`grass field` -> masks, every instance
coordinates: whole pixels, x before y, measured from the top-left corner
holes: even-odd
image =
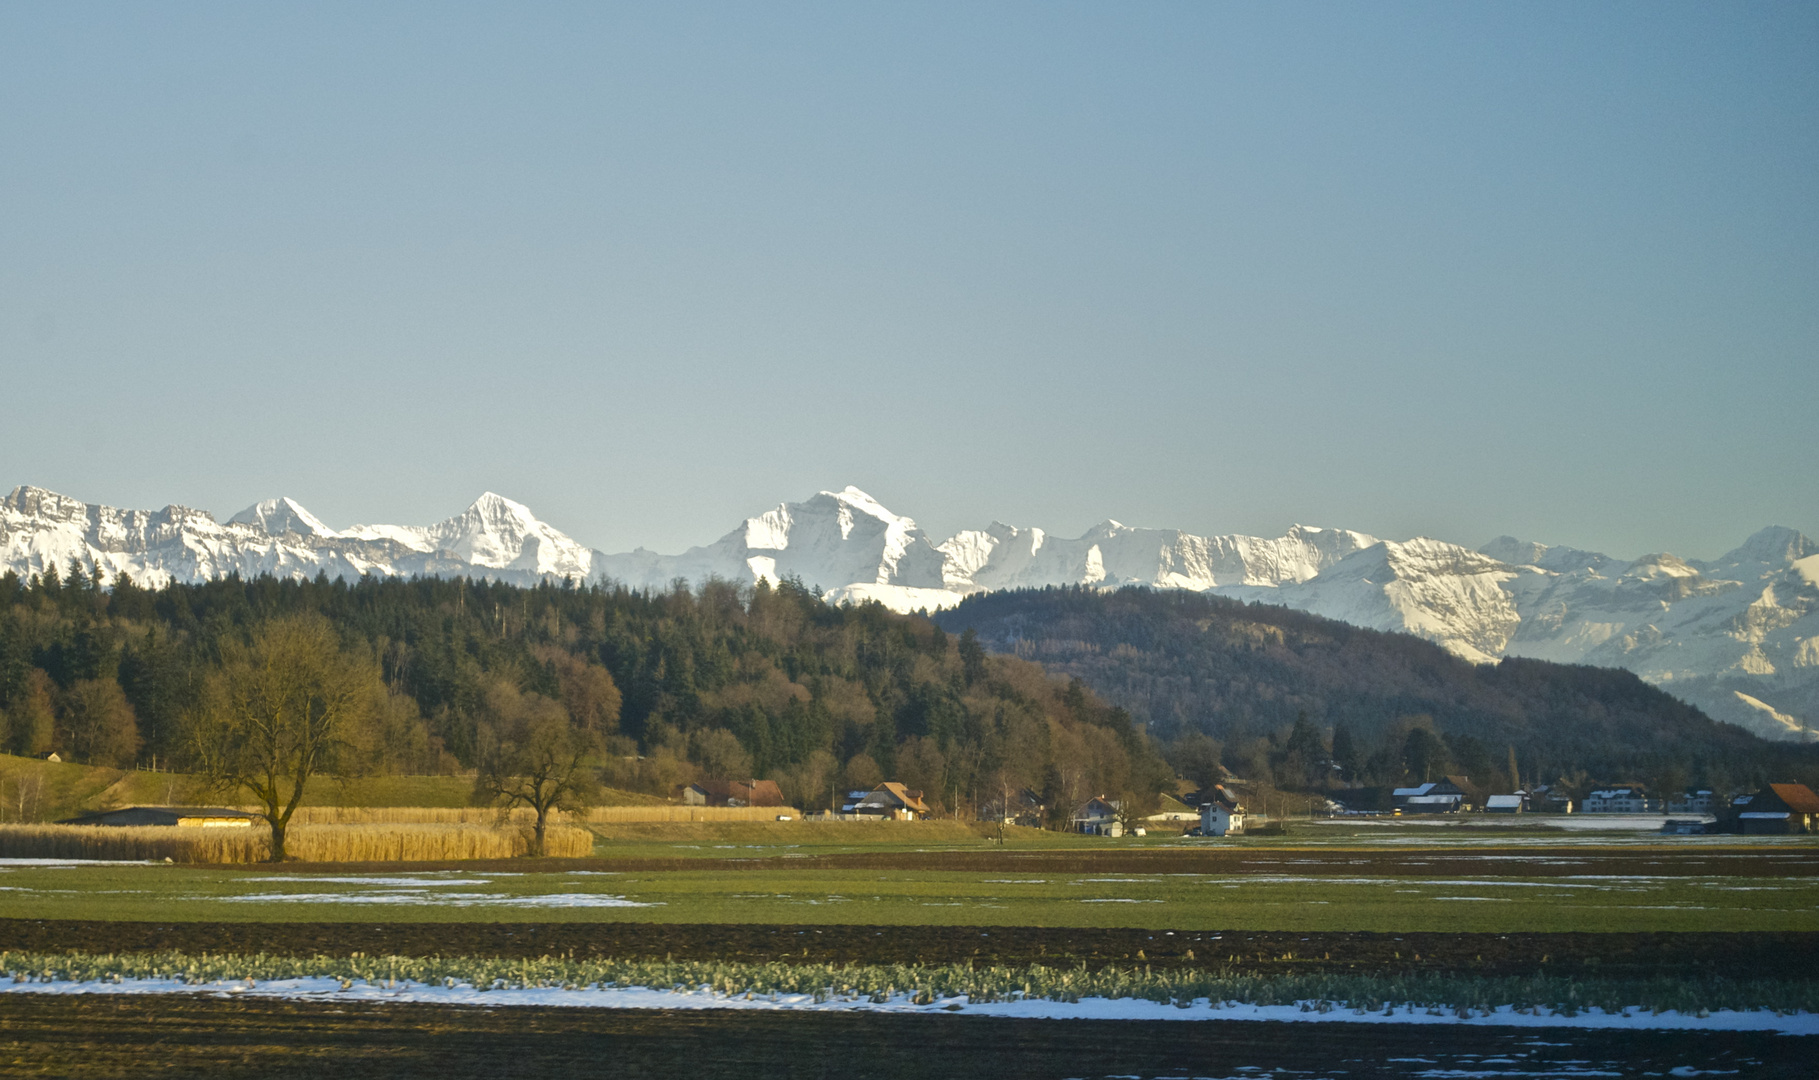
[[[13,865],[0,868],[0,918],[312,921],[630,920],[655,922],[1118,927],[1217,929],[1428,931],[1819,930],[1819,880],[1811,876],[1591,876],[1529,875],[1344,876],[1330,873],[1068,873],[1035,875],[1017,872],[802,869],[765,863],[738,870],[570,871],[517,873],[499,870],[354,873],[208,869],[139,865]]]

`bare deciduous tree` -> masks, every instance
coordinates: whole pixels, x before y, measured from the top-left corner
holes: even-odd
[[[598,788],[597,764],[602,748],[598,732],[575,725],[561,703],[534,693],[522,693],[508,685],[496,685],[488,690],[478,736],[477,798],[509,807],[523,805],[535,813],[533,854],[542,855],[549,814],[554,810],[580,810],[590,803]]]
[[[312,777],[359,766],[354,750],[358,734],[385,693],[378,669],[371,659],[344,651],[332,627],[318,615],[276,618],[254,629],[249,643],[224,642],[221,668],[207,679],[200,704],[190,718],[189,744],[197,768],[217,789],[246,790],[262,806],[261,815],[271,826],[271,860],[284,860],[287,826]]]

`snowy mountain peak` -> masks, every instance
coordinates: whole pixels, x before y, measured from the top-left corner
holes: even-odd
[[[1620,563],[1608,556],[1561,545],[1548,545],[1504,535],[1497,538],[1479,548],[1479,552],[1499,561],[1514,566],[1534,566],[1558,573],[1568,573],[1576,571],[1598,571]]]
[[[1751,565],[1778,567],[1819,553],[1819,544],[1796,530],[1781,526],[1770,526],[1755,533],[1737,548],[1720,557],[1714,566]]]
[[[520,522],[536,521],[535,516],[527,506],[491,491],[485,491],[471,504],[467,511],[491,520],[504,520],[508,519]]]
[[[516,570],[541,576],[570,577],[584,581],[592,571],[593,552],[538,519],[527,506],[488,490],[475,500],[465,512],[418,531],[430,549],[451,554],[477,567]]]
[[[63,521],[76,520],[85,517],[87,505],[78,500],[36,486],[22,485],[17,487],[8,495],[3,504],[5,509],[18,514]]]
[[[227,524],[249,525],[271,536],[282,536],[288,533],[325,538],[338,538],[341,534],[327,526],[293,499],[282,497],[259,502],[231,517]]]

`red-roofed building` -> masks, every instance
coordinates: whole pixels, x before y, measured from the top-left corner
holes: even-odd
[[[908,789],[898,782],[885,782],[868,792],[851,792],[848,800],[842,807],[842,813],[864,817],[880,817],[895,820],[916,820],[930,817],[931,811],[924,801],[922,791]]]
[[[1755,794],[1741,797],[1732,804],[1737,813],[1737,824],[1741,832],[1749,834],[1819,833],[1819,796],[1805,785],[1794,783],[1772,783]]]

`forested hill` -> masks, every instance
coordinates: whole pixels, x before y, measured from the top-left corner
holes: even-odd
[[[311,613],[326,619],[384,699],[364,736],[369,768],[407,774],[472,769],[480,733],[510,711],[560,709],[599,736],[607,782],[664,795],[690,778],[775,778],[798,807],[825,807],[834,788],[866,787],[888,777],[921,789],[938,809],[965,806],[1007,785],[1045,790],[1063,807],[1100,793],[1159,791],[1172,777],[1126,713],[1033,665],[954,640],[926,618],[891,613],[875,604],[833,608],[797,585],[740,589],[722,582],[655,593],[606,587],[518,586],[460,579],[281,580],[232,578],[146,591],[125,578],[100,584],[78,570],[66,575],[0,576],[0,746],[25,754],[56,750],[68,760],[124,767],[151,761],[182,768],[192,753],[188,716],[224,654],[273,619]]]
[[[1545,782],[1582,772],[1592,780],[1744,785],[1768,778],[1814,778],[1819,757],[1813,748],[1763,741],[1739,728],[1720,723],[1625,671],[1513,659],[1480,667],[1413,636],[1368,630],[1288,609],[1178,591],[1051,588],[975,595],[935,618],[952,633],[972,629],[989,649],[1040,662],[1051,671],[1077,676],[1164,741],[1179,742],[1195,733],[1216,740],[1225,765],[1246,776],[1284,772],[1283,745],[1298,718],[1305,716],[1331,752],[1358,782],[1393,783],[1409,775],[1409,731],[1428,725],[1446,738],[1444,767],[1508,780],[1508,749],[1514,747],[1523,779]],[[1283,786],[1301,786],[1303,776],[1277,775]]]

